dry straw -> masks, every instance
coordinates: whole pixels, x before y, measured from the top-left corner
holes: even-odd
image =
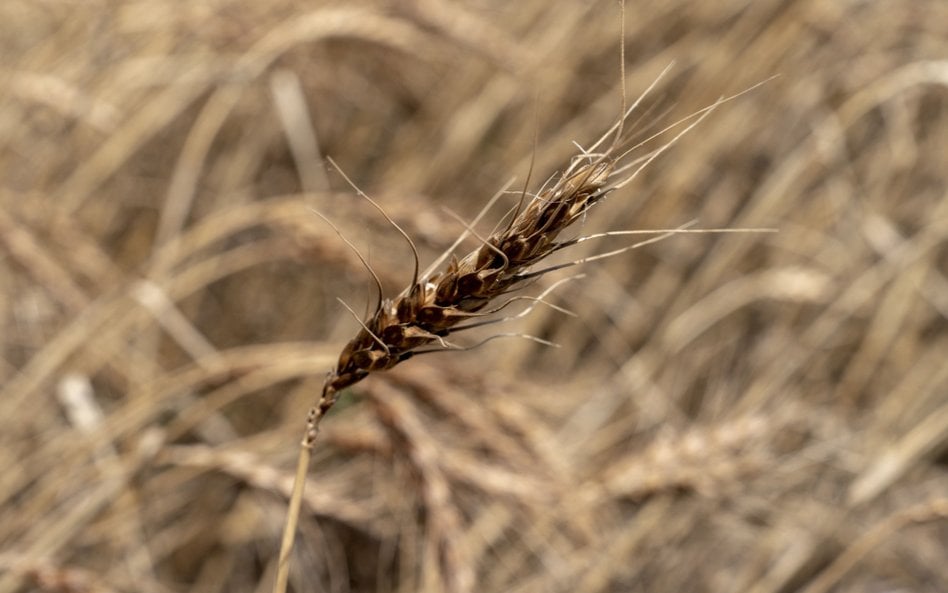
[[[294,590],[411,591],[544,591],[568,588],[579,593],[637,589],[656,593],[904,590],[948,592],[946,510],[914,511],[947,494],[948,184],[943,158],[948,146],[948,2],[861,3],[858,10],[831,10],[840,3],[678,0],[627,18],[636,93],[674,56],[682,64],[626,122],[622,147],[611,158],[619,169],[672,135],[620,159],[621,151],[670,105],[685,115],[776,71],[788,81],[721,108],[624,188],[610,194],[554,241],[615,229],[671,227],[694,216],[731,227],[781,220],[781,237],[709,240],[679,237],[586,266],[552,272],[476,312],[480,315],[516,298],[506,309],[453,326],[507,317],[564,275],[587,272],[565,295],[540,298],[569,306],[584,318],[570,321],[539,303],[527,319],[442,336],[447,346],[466,346],[494,332],[525,331],[562,343],[560,351],[513,344],[496,369],[483,366],[496,350],[420,356],[344,389],[319,430],[305,490],[290,578]],[[369,202],[318,180],[322,147],[350,172],[416,240],[424,268],[464,229],[451,219],[431,220],[437,205],[479,209],[498,187],[483,187],[498,162],[521,178],[455,252],[460,260],[509,223],[523,185],[532,128],[540,129],[531,193],[570,164],[570,139],[591,145],[619,116],[619,79],[608,74],[620,46],[613,2],[522,3],[421,0],[392,7],[392,2],[112,2],[72,2],[66,10],[46,11],[36,1],[1,1],[5,72],[0,111],[2,338],[0,361],[0,590],[270,591],[278,565],[271,510],[277,508],[282,529],[296,465],[272,458],[299,443],[308,409],[322,393],[322,380],[361,326],[325,317],[325,294],[362,271],[357,258],[308,208],[316,200],[333,200],[347,229]],[[393,301],[412,281],[410,250],[400,244],[402,265],[373,264]],[[648,237],[586,240],[533,265],[534,270]],[[77,377],[102,422],[90,433],[62,396]],[[539,127],[523,113],[537,88]],[[538,376],[553,363],[561,379],[554,387]],[[353,391],[362,403],[341,411]],[[415,350],[444,349],[437,339]]]

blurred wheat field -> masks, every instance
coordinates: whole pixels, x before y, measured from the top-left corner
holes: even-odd
[[[640,139],[709,104],[778,74],[778,78],[719,108],[629,185],[595,208],[578,233],[674,227],[696,218],[701,227],[777,227],[779,234],[680,235],[587,267],[550,297],[577,318],[546,308],[490,331],[525,333],[558,343],[559,349],[507,338],[469,352],[421,356],[351,388],[324,424],[314,455],[289,579],[292,591],[373,592],[945,592],[948,584],[948,4],[940,0],[882,2],[796,0],[627,2],[625,85],[632,99],[674,64],[629,122]],[[466,229],[449,211],[469,221],[512,178],[519,189],[535,159],[531,191],[612,125],[621,109],[619,6],[614,2],[396,2],[7,0],[0,7],[0,592],[268,591],[273,575],[304,415],[341,348],[359,327],[336,297],[360,312],[374,297],[368,274],[350,249],[312,210],[326,214],[365,255],[391,296],[411,279],[411,253],[400,235],[323,162],[328,155],[414,238],[425,266]],[[628,237],[582,243],[572,258],[623,246]],[[516,200],[506,195],[477,227],[484,235]]]

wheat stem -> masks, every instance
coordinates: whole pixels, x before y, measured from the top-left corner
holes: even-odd
[[[307,475],[312,452],[312,442],[309,436],[311,427],[307,426],[307,430],[301,443],[293,487],[288,507],[286,521],[283,531],[276,578],[273,589],[273,593],[285,593],[287,586],[290,562],[289,561],[294,542]]]

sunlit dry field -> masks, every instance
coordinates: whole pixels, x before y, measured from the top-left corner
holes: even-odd
[[[521,293],[533,297],[568,277],[527,315],[452,338],[461,347],[498,337],[472,350],[421,355],[350,387],[323,423],[312,460],[289,578],[292,592],[944,593],[948,588],[948,4],[941,0],[876,2],[803,0],[628,1],[624,17],[616,1],[529,2],[418,0],[400,2],[4,0],[0,10],[0,592],[269,592],[306,413],[376,295],[372,276],[346,241],[353,243],[392,298],[412,281],[413,253],[401,233],[347,182],[340,169],[412,237],[424,268],[467,230],[459,255],[474,249],[518,202],[524,183],[535,193],[582,148],[592,145],[652,83],[656,85],[625,122],[623,164],[641,163],[695,120],[664,129],[724,97],[763,84],[720,106],[568,231],[571,238],[624,229],[775,228],[776,233],[678,234],[624,253],[544,276]],[[556,256],[563,263],[620,248],[646,237],[613,236],[582,242]],[[498,314],[512,317],[530,302],[524,298]],[[472,224],[492,196],[505,189],[494,207]]]

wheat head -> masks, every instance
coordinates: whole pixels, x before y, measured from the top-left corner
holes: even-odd
[[[532,270],[536,263],[575,241],[557,241],[559,235],[615,188],[608,182],[615,169],[615,161],[606,154],[596,157],[581,155],[574,158],[570,165],[550,186],[528,200],[522,194],[521,202],[505,227],[489,235],[478,248],[461,258],[452,257],[444,269],[422,277],[416,272],[410,285],[393,299],[380,299],[374,313],[362,323],[362,328],[343,349],[336,366],[328,375],[319,400],[310,413],[305,441],[315,440],[317,424],[335,402],[339,392],[375,372],[389,369],[420,352],[454,347],[446,339],[454,333],[478,325],[470,323],[472,319],[486,316],[496,311],[491,306],[527,282],[550,270]]]

